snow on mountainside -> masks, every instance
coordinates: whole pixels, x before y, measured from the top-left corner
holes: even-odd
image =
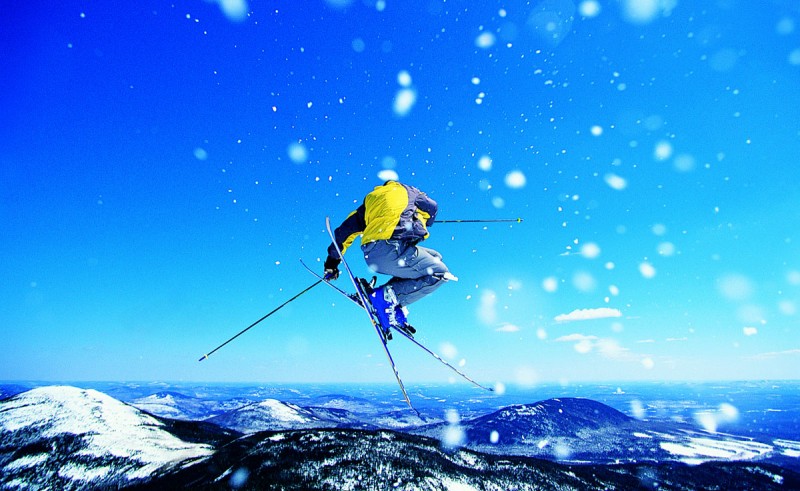
[[[273,399],[267,399],[258,403],[247,405],[237,409],[209,419],[208,422],[244,433],[252,433],[257,431],[330,427],[336,426],[336,424],[318,417],[311,411],[293,404],[289,404]]]
[[[488,415],[471,420],[468,426],[468,431],[491,427],[499,433],[500,441],[511,443],[521,438],[554,434],[578,436],[580,432],[627,424],[633,419],[606,405],[589,399],[569,398],[544,400],[535,404],[510,406]]]
[[[772,454],[791,450],[796,442],[783,441],[780,450],[755,442],[726,436],[684,432],[635,420],[597,402],[579,399],[554,399],[530,405],[511,406],[480,418],[461,422],[449,417],[447,426],[430,425],[421,429],[435,438],[388,430],[341,428],[315,429],[307,427],[339,419],[347,423],[352,416],[344,409],[296,406],[269,399],[227,414],[232,425],[285,425],[292,430],[260,432],[242,436],[206,421],[162,420],[96,391],[65,387],[46,387],[25,392],[0,403],[0,489],[229,489],[245,486],[251,489],[537,489],[703,489],[713,485],[718,489],[800,489],[800,478],[795,471],[760,461],[761,452]],[[466,436],[460,444],[450,445],[441,435],[455,428]],[[536,448],[548,459],[508,456]],[[571,448],[572,455],[553,455],[549,446]],[[747,462],[705,462],[707,454],[718,460],[751,459]],[[685,466],[679,461],[690,459],[699,466]],[[584,465],[569,465],[585,455]],[[630,454],[614,463],[615,454]],[[475,447],[493,450],[478,453]]]
[[[326,400],[320,405],[303,406],[271,399],[267,399],[242,406],[205,420],[221,427],[243,433],[251,433],[274,430],[330,428],[351,428],[374,429],[382,428],[403,429],[438,420],[430,418],[422,419],[408,410],[383,412],[373,404],[366,402],[354,402],[341,398],[332,400]]]
[[[702,489],[756,489],[761,490],[796,489],[800,482],[797,473],[774,466],[758,464],[712,463],[694,467],[676,463],[636,465],[567,465],[538,459],[498,456],[470,451],[443,448],[439,440],[386,430],[327,429],[260,433],[249,435],[221,448],[209,459],[151,483],[142,489],[180,489],[190,482],[192,487],[209,490],[250,489],[292,489],[315,490],[348,489],[380,490],[389,489],[412,491],[429,490],[565,490],[648,489],[671,490]]]
[[[0,402],[0,484],[5,488],[79,489],[88,487],[124,485],[172,469],[192,464],[212,454],[214,449],[210,445],[185,442],[164,429],[160,421],[130,406],[97,391],[64,386],[52,386],[34,389]]]
[[[163,391],[148,396],[135,399],[129,402],[130,404],[148,413],[167,418],[191,420],[189,419],[203,419],[210,411],[214,410],[216,405],[213,401],[209,402],[201,399],[184,395],[177,392]]]
[[[543,400],[535,404],[510,406],[485,416],[461,422],[453,422],[422,427],[412,433],[439,438],[449,444],[495,454],[528,456],[570,462],[614,463],[618,462],[677,461],[694,464],[715,460],[724,461],[757,460],[774,456],[777,450],[771,445],[754,441],[748,438],[697,431],[685,425],[658,423],[636,420],[604,404],[587,399],[573,398]]]

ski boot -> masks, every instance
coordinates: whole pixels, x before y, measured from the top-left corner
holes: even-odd
[[[412,326],[406,322],[401,326],[398,327],[398,329],[406,334],[409,338],[413,338],[414,334],[416,334],[416,329]],[[398,305],[398,308],[402,309],[406,309],[403,307],[399,307]],[[403,312],[407,315],[407,311]]]
[[[391,339],[391,334],[390,329],[393,328],[400,330],[410,335],[416,332],[407,322],[407,309],[399,305],[396,295],[390,285],[386,285],[374,290],[369,296],[370,301],[380,322],[387,340]]]
[[[369,281],[364,278],[357,277],[356,280],[359,286],[367,298],[371,295],[374,290],[374,287],[377,281],[377,277],[373,276]],[[363,307],[360,297],[357,292],[352,294],[347,294],[350,298]]]

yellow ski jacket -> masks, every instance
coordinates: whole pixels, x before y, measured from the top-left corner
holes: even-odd
[[[428,237],[427,227],[433,223],[438,209],[437,203],[417,188],[394,181],[389,181],[381,186],[377,186],[365,198],[362,204],[346,218],[334,232],[337,244],[343,253],[360,234],[362,245],[379,240],[398,240],[416,243]],[[339,259],[333,244],[328,247],[328,257],[335,259]]]

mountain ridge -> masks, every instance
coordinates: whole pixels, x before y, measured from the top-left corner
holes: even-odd
[[[51,386],[30,390],[0,402],[0,465],[4,484],[20,479],[35,486],[42,483],[66,489],[81,487],[85,483],[108,485],[141,480],[210,456],[215,449],[207,443],[192,443],[183,441],[168,430],[160,419],[93,389],[83,389],[67,386]]]
[[[717,479],[748,483],[765,490],[789,484],[800,487],[800,479],[794,471],[758,461],[758,454],[748,462],[710,462],[689,468],[674,458],[664,462],[657,460],[670,454],[622,465],[609,462],[574,465],[575,455],[542,454],[548,458],[504,454],[497,449],[511,449],[529,435],[552,440],[559,437],[585,438],[598,431],[640,423],[594,400],[564,398],[506,407],[478,418],[424,427],[421,431],[432,431],[431,435],[377,428],[315,428],[262,431],[243,435],[207,421],[183,421],[157,417],[96,391],[58,386],[31,390],[0,402],[0,487],[28,487],[32,489],[76,489],[102,487],[161,490],[166,488],[221,489],[245,485],[256,489],[329,489],[333,487],[420,489],[476,488],[521,489],[599,489],[641,486],[650,480],[669,490],[671,480],[690,487],[703,487]],[[507,443],[498,436],[491,453],[469,442],[470,430],[485,433],[492,426],[500,433],[516,426],[524,430]],[[461,427],[467,437],[461,445],[449,446],[437,431]],[[540,448],[541,438],[520,448]],[[281,401],[265,400],[270,407]],[[540,431],[546,421],[549,433]]]

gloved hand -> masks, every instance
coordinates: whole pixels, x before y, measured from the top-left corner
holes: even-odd
[[[337,258],[333,258],[329,256],[326,260],[324,264],[324,274],[323,276],[326,281],[330,281],[335,280],[339,277],[340,273],[338,266],[341,261]]]

